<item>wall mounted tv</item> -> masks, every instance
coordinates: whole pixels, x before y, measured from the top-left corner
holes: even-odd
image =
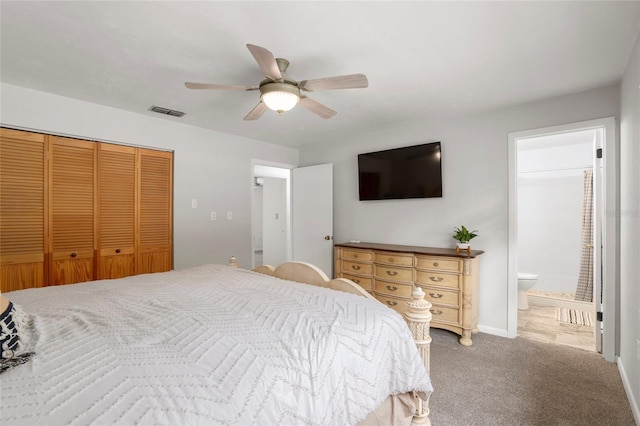
[[[441,142],[433,142],[424,144],[362,154],[358,154],[359,200],[379,200],[442,197],[441,152]]]

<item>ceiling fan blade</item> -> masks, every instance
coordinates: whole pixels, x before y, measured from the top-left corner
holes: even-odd
[[[304,80],[299,83],[299,89],[310,92],[313,91],[358,88],[364,88],[368,87],[368,81],[366,75],[362,74],[353,74],[351,75],[347,75],[309,80]]]
[[[260,101],[244,118],[245,121],[255,120],[259,118],[268,108],[264,102]]]
[[[257,86],[253,86],[231,85],[226,85],[212,84],[200,83],[186,82],[185,86],[190,89],[195,89],[218,90],[244,90],[246,91],[257,90],[260,88]]]
[[[330,118],[337,114],[337,112],[322,104],[305,96],[301,96],[299,103],[300,105],[319,116],[325,119]]]
[[[275,59],[272,53],[268,50],[262,47],[250,44],[246,44],[247,47],[262,70],[265,76],[273,80],[282,80],[282,76]]]

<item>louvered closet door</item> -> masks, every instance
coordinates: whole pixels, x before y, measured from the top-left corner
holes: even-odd
[[[167,271],[172,269],[172,176],[173,154],[169,152],[158,151],[145,149],[139,149],[139,217],[139,239],[137,252],[138,264],[138,273],[146,273]]]
[[[98,197],[99,203],[98,212],[99,234],[98,279],[106,279],[119,278],[136,274],[135,255],[136,191],[135,173],[136,167],[136,148],[110,144],[100,143],[98,158],[98,184],[99,192]]]
[[[47,284],[45,257],[46,213],[45,186],[45,135],[6,129],[0,129],[0,279],[2,292],[42,286]]]
[[[49,250],[51,254],[50,265],[50,283],[54,285],[89,281],[93,279],[94,271],[94,206],[95,200],[94,196],[96,179],[95,171],[96,143],[79,140],[50,136],[50,203]]]

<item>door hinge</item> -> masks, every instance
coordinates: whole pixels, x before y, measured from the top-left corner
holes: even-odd
[[[596,320],[600,322],[604,321],[603,320],[603,312],[597,312],[596,315]]]
[[[596,151],[596,157],[599,159],[603,158],[603,153],[602,148],[598,148]]]

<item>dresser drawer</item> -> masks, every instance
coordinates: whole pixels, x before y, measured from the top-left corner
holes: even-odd
[[[391,308],[400,313],[404,313],[408,310],[407,301],[399,298],[394,298],[394,297],[376,294],[375,296],[377,300],[384,304],[387,307]]]
[[[356,260],[362,262],[371,262],[374,256],[373,252],[365,250],[347,249],[342,248],[341,251],[341,256],[343,259]]]
[[[387,266],[375,264],[374,266],[375,270],[374,274],[376,278],[379,278],[383,280],[387,280],[409,282],[413,282],[413,269]]]
[[[360,274],[365,275],[372,275],[372,264],[353,262],[343,260],[341,266],[340,270],[344,273]]]
[[[431,309],[432,317],[433,322],[444,322],[453,324],[458,325],[460,324],[459,317],[459,309],[455,308],[447,307],[440,305],[433,305]]]
[[[425,287],[421,287],[425,293],[425,300],[429,301],[434,304],[439,304],[450,305],[458,307],[459,305],[459,292],[457,291],[437,289],[432,289]]]
[[[398,297],[410,298],[413,289],[413,285],[409,284],[404,284],[381,281],[376,279],[374,283],[374,290],[376,294],[387,295]]]
[[[354,282],[364,289],[369,291],[373,290],[372,284],[373,280],[372,278],[366,277],[361,277],[355,276],[350,274],[342,273],[340,277],[348,279]]]
[[[391,265],[406,266],[413,266],[414,262],[414,258],[413,254],[406,254],[390,252],[375,252],[374,259],[375,263],[382,263]]]
[[[416,268],[431,270],[435,270],[453,272],[457,273],[461,272],[461,262],[460,260],[443,257],[421,256],[416,256]]]
[[[449,274],[431,271],[424,271],[416,270],[416,284],[428,287],[438,286],[439,287],[447,287],[452,288],[459,289],[459,283],[460,277],[459,275]]]

